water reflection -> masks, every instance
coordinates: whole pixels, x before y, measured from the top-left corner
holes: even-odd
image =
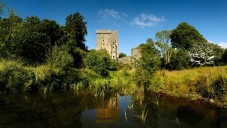
[[[116,122],[118,120],[119,114],[119,105],[118,94],[114,94],[114,95],[110,97],[111,98],[103,102],[99,105],[97,106],[96,117],[96,122],[99,123],[105,123]]]
[[[108,96],[99,98],[94,96],[88,91],[83,92],[76,94],[65,94],[59,93],[46,95],[45,100],[41,94],[0,94],[0,128],[10,128],[21,127],[25,128],[38,127],[72,127],[76,128],[87,127],[145,127],[175,128],[181,127],[188,128],[227,128],[227,110],[216,107],[205,103],[201,101],[191,101],[181,98],[171,97],[161,94],[157,94],[145,93],[143,89],[138,89],[134,95],[128,96],[122,96],[116,93]],[[147,115],[144,122],[137,118],[143,115],[143,110]]]

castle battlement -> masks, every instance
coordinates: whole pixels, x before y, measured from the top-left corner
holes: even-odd
[[[108,30],[103,29],[99,30],[96,30],[96,33],[104,34],[105,33],[109,33],[107,34],[113,33],[117,33],[119,31],[115,30]]]

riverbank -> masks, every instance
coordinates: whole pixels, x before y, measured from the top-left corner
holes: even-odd
[[[194,100],[200,99],[204,100],[213,104],[217,104],[218,106],[227,107],[226,100],[227,102],[227,66],[220,66],[216,67],[203,67],[191,69],[175,71],[171,71],[163,70],[156,72],[151,80],[151,84],[149,87],[150,91],[157,92],[167,94],[172,96],[181,97],[185,97]]]
[[[82,68],[78,69],[74,68],[67,68],[55,67],[48,63],[36,66],[25,65],[22,61],[16,60],[10,60],[0,59],[0,93],[14,93],[37,92],[50,93],[56,91],[79,91],[88,88],[94,91],[94,95],[103,95],[109,91],[115,92],[117,91],[123,93],[121,94],[134,93],[137,88],[136,84],[133,81],[133,76],[132,78],[133,71],[129,70],[124,70],[110,71],[108,77],[103,77],[98,74],[92,70],[87,68]]]
[[[114,92],[118,92],[121,94],[132,94],[136,92],[141,85],[137,85],[134,75],[134,71],[129,69],[119,69],[115,71],[110,71],[108,77],[102,77],[96,74],[94,71],[87,68],[78,69],[72,68],[62,68],[54,67],[49,64],[45,64],[34,67],[23,64],[21,61],[1,60],[0,63],[0,89],[1,93],[33,92],[50,93],[56,91],[79,91],[88,88],[93,91],[94,96],[102,96],[106,94]],[[217,104],[218,106],[227,107],[227,66],[219,66],[215,67],[203,67],[191,69],[174,71],[161,70],[156,72],[150,80],[148,88],[151,92],[155,92],[162,93],[172,96],[180,97],[184,97],[192,100],[196,100],[200,99],[213,104]]]

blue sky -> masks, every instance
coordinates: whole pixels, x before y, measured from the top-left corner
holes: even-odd
[[[227,48],[227,0],[1,0],[6,4],[6,8],[13,7],[16,12],[16,14],[23,18],[27,16],[37,16],[43,19],[45,18],[57,21],[59,24],[64,25],[66,17],[74,12],[78,12],[82,14],[87,24],[88,35],[86,37],[86,45],[91,49],[95,49],[96,43],[95,31],[98,29],[105,29],[118,30],[119,42],[119,51],[130,55],[131,48],[135,47],[142,43],[146,42],[146,38],[155,38],[155,33],[164,30],[172,30],[180,23],[185,21],[196,28],[207,40],[216,43],[225,48]]]

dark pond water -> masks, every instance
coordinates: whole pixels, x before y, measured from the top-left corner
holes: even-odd
[[[141,127],[164,128],[227,128],[227,111],[207,104],[201,101],[188,101],[184,99],[165,96],[166,95],[154,94],[145,95],[141,93],[129,96],[122,96],[118,93],[106,96],[107,97],[101,98],[95,97],[88,92],[82,92],[78,94],[61,93],[48,94],[44,96],[39,94],[0,94],[0,128],[44,128],[48,127],[61,128],[67,127],[78,128],[82,127],[103,128],[112,127],[110,128],[123,127],[136,128]]]

